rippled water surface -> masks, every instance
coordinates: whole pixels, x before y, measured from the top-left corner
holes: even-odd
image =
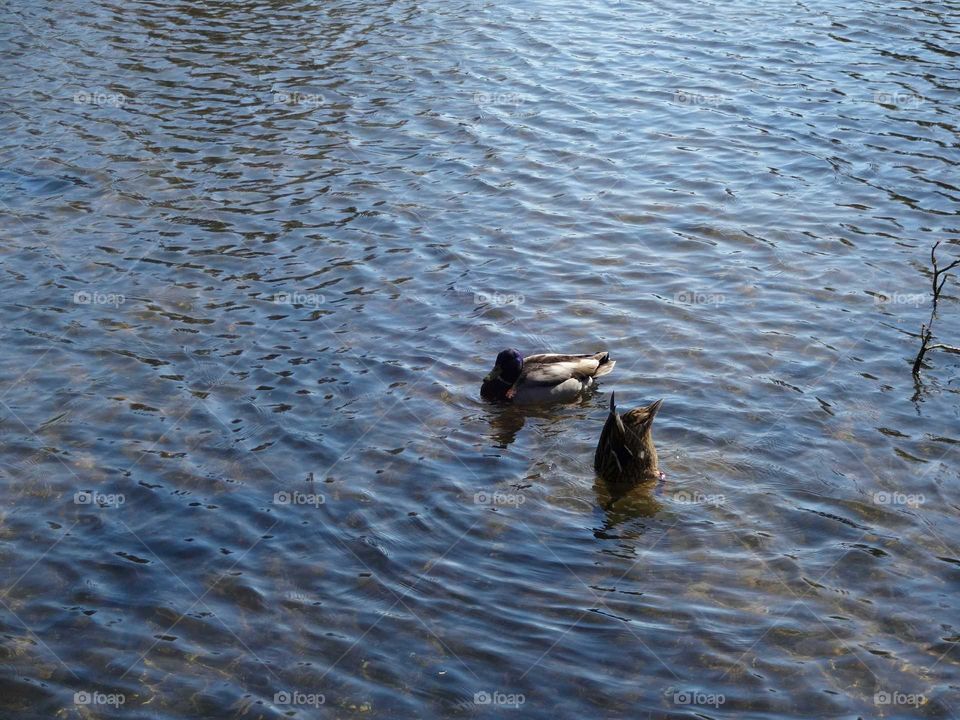
[[[929,248],[939,239],[941,259],[960,255],[960,34],[957,2],[538,1],[120,2],[0,3],[0,290],[0,568],[0,715],[19,718],[554,717],[954,717],[960,706],[959,360],[933,351],[918,384],[910,374],[919,329],[930,315]],[[618,367],[579,403],[521,413],[480,402],[479,381],[506,346],[573,353],[609,349]],[[612,389],[623,408],[665,397],[655,431],[666,481],[616,498],[594,478],[591,459]],[[957,281],[948,281],[934,327],[941,341],[960,345]]]

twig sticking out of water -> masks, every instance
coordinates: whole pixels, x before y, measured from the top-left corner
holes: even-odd
[[[960,354],[960,348],[939,343],[933,344],[929,344],[933,337],[932,332],[924,323],[921,327],[921,347],[915,359],[912,371],[914,375],[919,375],[921,369],[921,365],[925,355],[928,350],[941,349],[949,353]]]
[[[931,344],[933,337],[932,327],[936,313],[939,297],[949,276],[948,272],[960,264],[960,259],[956,259],[943,268],[939,268],[936,256],[936,250],[940,243],[938,240],[931,249],[931,262],[933,269],[932,281],[933,303],[929,322],[921,325],[921,347],[914,361],[912,371],[915,377],[919,376],[925,355],[929,350],[940,349],[951,353],[960,354],[960,348],[939,343]]]
[[[946,273],[956,266],[960,265],[960,259],[955,260],[945,267],[941,269],[938,265],[935,253],[941,241],[937,241],[931,249],[931,262],[933,269],[932,283],[933,297],[933,308],[931,316],[931,325],[932,323],[932,315],[935,313],[940,294],[948,277]],[[941,274],[944,277],[940,279]]]

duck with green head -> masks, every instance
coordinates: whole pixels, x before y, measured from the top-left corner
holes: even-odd
[[[594,385],[595,379],[611,372],[615,364],[607,352],[580,355],[558,354],[535,354],[525,358],[517,349],[509,348],[499,353],[493,370],[485,377],[481,387],[481,396],[488,400],[527,403],[565,401],[574,399],[584,390]]]

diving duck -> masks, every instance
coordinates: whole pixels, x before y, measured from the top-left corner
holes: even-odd
[[[524,358],[518,350],[511,348],[499,353],[493,370],[485,377],[481,387],[481,395],[484,399],[506,401],[517,403],[533,403],[571,400],[584,390],[592,386],[595,378],[605,375],[612,371],[615,365],[608,352],[579,355],[557,354],[537,354]]]
[[[608,482],[616,484],[635,484],[664,478],[663,473],[659,470],[657,453],[652,440],[652,423],[661,405],[662,399],[644,407],[635,408],[621,415],[616,412],[615,393],[611,393],[610,410],[596,449],[594,464],[596,472]]]

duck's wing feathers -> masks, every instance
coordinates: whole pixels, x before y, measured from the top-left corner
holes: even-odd
[[[617,412],[615,402],[615,393],[611,393],[609,414],[602,431],[595,455],[595,469],[602,474],[605,472],[618,475],[623,472],[624,467],[633,459],[633,453],[627,445],[626,429],[622,418]]]
[[[605,375],[613,369],[615,361],[610,360],[607,352],[581,355],[553,354],[543,354],[531,355],[525,359],[519,382],[540,385],[557,385],[572,378],[585,379]]]

